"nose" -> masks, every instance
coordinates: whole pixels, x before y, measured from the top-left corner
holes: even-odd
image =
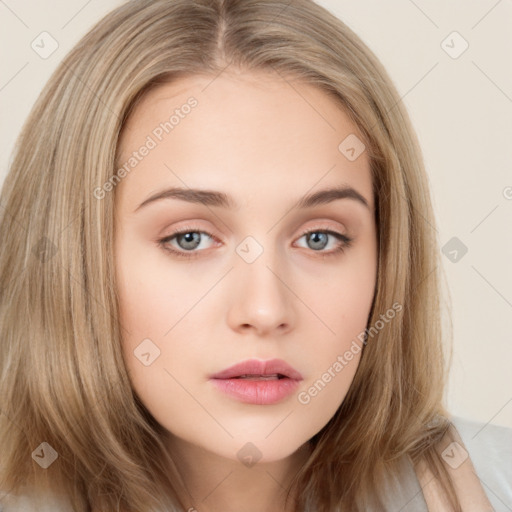
[[[232,274],[233,284],[230,291],[228,321],[232,329],[241,333],[252,332],[258,336],[281,335],[294,328],[296,315],[296,297],[291,289],[289,272],[284,271],[275,258],[270,255],[270,251],[265,251],[256,261],[249,263],[242,260],[238,261]]]

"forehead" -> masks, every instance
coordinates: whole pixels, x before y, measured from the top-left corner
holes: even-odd
[[[134,108],[124,127],[120,140],[117,163],[121,167],[143,146],[152,146],[117,187],[117,194],[122,192],[123,202],[132,205],[165,186],[173,186],[222,190],[235,197],[259,197],[279,191],[278,198],[285,192],[293,198],[316,188],[343,184],[352,186],[364,194],[373,209],[372,185],[368,158],[364,150],[356,159],[349,159],[344,151],[351,142],[362,143],[360,131],[333,96],[314,86],[274,72],[225,72],[218,76],[195,75],[159,85],[145,94]]]

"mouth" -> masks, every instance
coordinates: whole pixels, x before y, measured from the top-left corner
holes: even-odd
[[[255,380],[278,380],[288,378],[287,376],[280,374],[274,374],[270,375],[243,375],[235,377],[231,377],[234,379]]]
[[[294,368],[285,361],[280,359],[275,359],[263,361],[256,359],[250,359],[236,364],[211,376],[210,379],[219,379],[264,380],[276,380],[289,379],[298,381],[303,380],[302,375]]]
[[[267,405],[276,404],[290,397],[298,388],[303,378],[301,374],[285,361],[278,359],[263,361],[253,359],[241,362],[211,376],[210,381],[219,391],[237,401],[254,405]]]

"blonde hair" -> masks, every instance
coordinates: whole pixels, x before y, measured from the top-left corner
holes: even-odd
[[[358,511],[382,502],[387,474],[397,472],[401,460],[427,461],[456,510],[461,509],[438,446],[443,436],[454,428],[442,403],[447,367],[444,341],[452,340],[442,332],[438,243],[427,178],[418,141],[396,89],[378,59],[344,23],[311,0],[158,0],[127,2],[103,18],[63,60],[43,90],[23,128],[1,196],[0,253],[1,418],[2,464],[0,488],[16,493],[26,485],[67,495],[76,511],[102,510],[153,511],[161,507],[182,511],[183,504],[178,497],[185,486],[172,459],[162,444],[163,429],[150,415],[131,388],[122,355],[113,252],[115,192],[97,200],[93,192],[116,174],[118,141],[125,122],[137,101],[156,84],[198,74],[215,76],[231,65],[243,70],[266,70],[285,74],[322,89],[338,101],[361,130],[371,164],[378,230],[378,274],[368,326],[373,326],[394,302],[403,305],[402,313],[365,344],[360,363],[345,400],[327,425],[311,439],[312,455],[292,481],[297,510],[333,511],[342,506]],[[43,472],[30,454],[44,441],[58,452],[58,459]]]

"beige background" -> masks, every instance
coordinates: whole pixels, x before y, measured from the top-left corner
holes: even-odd
[[[393,0],[384,2],[376,0],[318,0],[353,29],[380,58],[392,77],[412,118],[421,142],[432,187],[441,246],[455,237],[469,249],[456,263],[442,256],[454,309],[453,315],[455,347],[447,402],[453,414],[482,422],[512,427],[512,64],[512,3],[506,0],[450,1]],[[22,124],[42,87],[61,59],[95,21],[121,2],[109,0],[68,0],[50,1],[0,0],[1,61],[0,90],[1,124],[0,184],[6,175],[12,149]],[[30,45],[44,31],[49,33],[60,45],[51,56],[43,60]],[[470,46],[457,57],[465,42]]]

